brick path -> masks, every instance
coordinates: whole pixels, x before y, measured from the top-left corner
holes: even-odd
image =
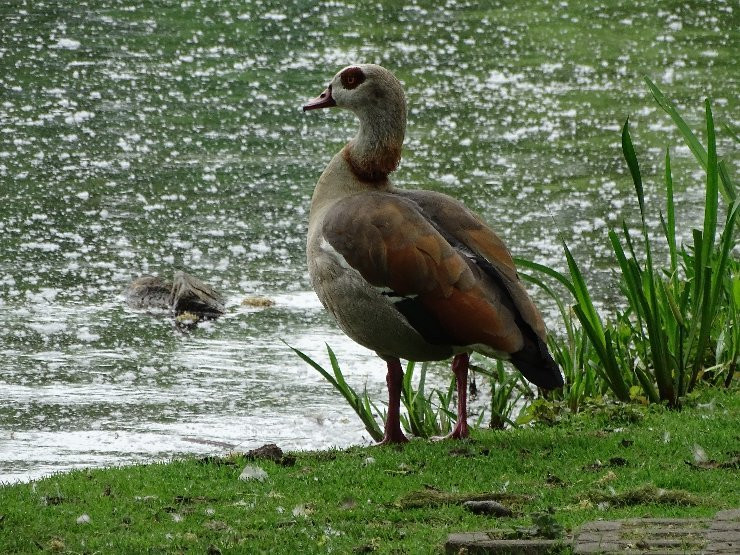
[[[631,519],[612,521],[595,521],[584,524],[576,533],[574,538],[567,538],[559,541],[534,539],[524,540],[508,540],[494,539],[486,532],[451,534],[445,547],[448,554],[498,554],[505,553],[528,554],[544,554],[570,545],[576,554],[612,554],[628,552],[634,554],[667,555],[680,554],[735,555],[740,554],[740,508],[718,512],[713,519]]]

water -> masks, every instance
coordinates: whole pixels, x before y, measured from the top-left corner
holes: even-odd
[[[676,101],[692,125],[700,121],[704,96],[712,97],[716,120],[738,126],[738,5],[732,1],[688,3],[555,2],[503,3],[429,2],[364,4],[257,1],[153,4],[130,1],[55,2],[11,0],[0,5],[0,483],[72,468],[154,460],[184,453],[217,453],[275,442],[284,448],[323,448],[367,441],[367,434],[344,402],[285,346],[284,341],[325,362],[324,341],[333,345],[353,385],[380,401],[385,397],[383,362],[341,336],[310,290],[303,255],[308,201],[320,170],[353,132],[352,117],[342,112],[300,113],[301,103],[319,93],[337,70],[354,61],[377,62],[395,70],[407,88],[410,110],[406,149],[396,184],[440,190],[460,197],[500,231],[516,254],[563,269],[557,234],[561,232],[600,287],[602,304],[611,304],[605,229],[635,215],[618,132],[628,114],[645,174],[660,173],[664,145],[680,145],[665,116],[657,110],[640,78],[647,73]],[[188,334],[178,333],[167,318],[126,309],[119,294],[130,280],[147,272],[170,277],[176,268],[191,272],[227,294],[229,314]],[[688,150],[672,148],[684,235],[698,221],[701,190]],[[251,294],[271,297],[277,304],[265,309],[244,308],[240,301]],[[731,142],[720,142],[720,153],[736,161]],[[544,305],[552,329],[558,330],[552,307]],[[440,370],[435,383],[447,384],[448,374]]]

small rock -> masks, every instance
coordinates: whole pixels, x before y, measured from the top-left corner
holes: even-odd
[[[700,445],[694,444],[692,448],[693,458],[696,463],[703,463],[708,461],[709,459],[704,450]]]
[[[91,519],[89,515],[87,514],[82,514],[76,519],[76,523],[79,524],[86,524],[90,523]]]
[[[258,448],[248,451],[244,455],[246,459],[253,460],[264,459],[273,461],[277,464],[284,466],[291,466],[295,465],[296,459],[294,455],[284,455],[283,451],[275,444],[271,444],[266,444]]]
[[[267,472],[261,468],[256,466],[246,465],[239,476],[239,480],[245,481],[254,480],[260,481],[264,481],[268,476]]]
[[[363,460],[363,466],[368,466],[373,464],[377,461],[372,457],[369,456]]]
[[[476,514],[481,514],[497,516],[512,516],[512,511],[508,508],[493,500],[485,500],[483,501],[467,501],[463,503],[463,507]]]

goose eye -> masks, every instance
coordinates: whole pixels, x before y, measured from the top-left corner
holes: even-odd
[[[360,85],[365,79],[365,75],[362,70],[358,67],[350,67],[343,71],[341,75],[341,81],[344,88],[349,89],[353,89]]]

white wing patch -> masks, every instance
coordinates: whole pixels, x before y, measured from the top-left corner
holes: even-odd
[[[405,295],[400,295],[396,292],[390,288],[386,287],[375,287],[383,296],[389,300],[394,303],[399,302],[406,299],[413,299],[419,296],[415,294]]]
[[[392,289],[388,287],[379,287],[371,284],[362,278],[358,271],[349,264],[344,256],[332,246],[323,235],[320,246],[322,253],[334,259],[341,268],[350,271],[362,280],[367,288],[371,288],[378,292],[387,301],[393,303],[399,302],[405,299],[414,299],[419,295],[400,295]]]
[[[322,235],[320,246],[322,253],[331,257],[336,260],[340,267],[351,270],[356,271],[354,268],[352,268],[343,255],[333,247],[327,239]]]

